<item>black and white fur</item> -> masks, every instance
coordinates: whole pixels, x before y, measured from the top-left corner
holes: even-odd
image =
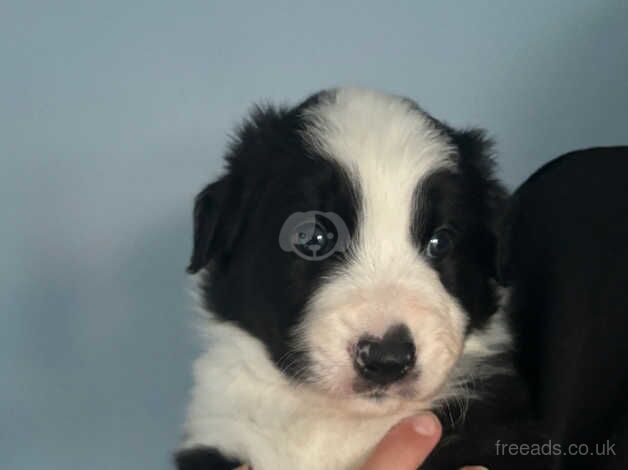
[[[435,410],[446,427],[440,446],[424,468],[454,468],[470,464],[501,468],[535,468],[534,461],[502,463],[495,455],[494,440],[537,437],[526,413],[525,397],[507,361],[511,341],[500,306],[500,296],[495,280],[496,227],[506,194],[495,178],[488,143],[479,131],[457,131],[429,116],[410,100],[368,90],[346,88],[320,92],[293,108],[258,107],[239,129],[226,156],[226,173],[197,196],[195,211],[194,251],[188,271],[197,275],[199,302],[207,317],[202,328],[208,347],[194,365],[194,385],[177,462],[180,469],[228,469],[245,462],[260,470],[357,469],[381,437],[397,421],[420,410]],[[305,260],[280,248],[277,237],[290,214],[316,210],[340,215],[350,234],[348,249],[320,261]],[[363,337],[381,338],[400,325],[408,331],[416,349],[416,364],[402,380],[383,386],[365,382],[355,370],[355,344]],[[445,257],[435,260],[426,255],[426,246],[435,232],[445,227],[454,245]]]

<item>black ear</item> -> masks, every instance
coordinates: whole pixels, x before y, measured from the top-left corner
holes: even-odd
[[[459,149],[462,164],[469,172],[475,181],[482,185],[482,202],[493,232],[497,232],[504,214],[508,198],[508,192],[503,184],[497,179],[495,161],[493,157],[493,142],[486,135],[485,131],[481,129],[470,129],[454,133],[454,140]]]
[[[194,242],[193,251],[187,271],[193,274],[206,267],[210,262],[223,265],[227,263],[242,232],[246,221],[252,212],[262,188],[245,177],[251,164],[259,177],[262,171],[260,162],[271,156],[278,143],[285,141],[287,112],[281,108],[267,107],[255,107],[251,114],[237,130],[225,158],[226,164],[226,174],[217,181],[206,186],[195,199],[194,218]]]
[[[487,138],[484,131],[480,129],[471,129],[462,131],[454,131],[453,139],[459,151],[460,159],[460,164],[465,174],[469,175],[471,183],[475,186],[473,192],[477,198],[476,203],[480,204],[483,218],[486,222],[486,228],[491,239],[490,247],[491,257],[494,261],[492,272],[493,277],[499,279],[498,252],[498,241],[502,231],[508,200],[508,192],[496,175],[496,166],[492,155],[493,144],[491,140]]]
[[[232,174],[228,174],[205,187],[195,198],[193,250],[187,271],[192,274],[207,266],[212,261],[220,257],[227,259],[242,228],[244,213],[245,215],[244,205],[248,193]]]
[[[215,237],[217,229],[219,225],[220,211],[220,205],[223,194],[224,181],[222,179],[208,185],[196,196],[193,215],[194,232],[193,239],[193,250],[187,272],[192,274],[197,272],[208,264],[212,256],[212,249],[215,244]]]

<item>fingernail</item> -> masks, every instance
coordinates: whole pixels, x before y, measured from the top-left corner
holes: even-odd
[[[439,423],[434,415],[430,413],[426,414],[418,415],[412,418],[413,427],[416,433],[420,435],[427,436],[431,436],[437,433],[439,427]]]

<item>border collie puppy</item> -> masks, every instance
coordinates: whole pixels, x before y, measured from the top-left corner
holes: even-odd
[[[320,92],[293,108],[258,107],[239,129],[226,157],[226,173],[197,195],[194,213],[194,247],[188,271],[196,274],[201,306],[207,317],[203,326],[208,348],[194,366],[195,383],[185,425],[185,438],[176,458],[179,469],[231,469],[244,462],[259,470],[358,469],[374,446],[397,421],[420,410],[434,410],[444,423],[444,438],[423,468],[454,469],[464,465],[484,465],[492,469],[543,468],[533,459],[501,456],[497,443],[538,440],[534,423],[529,419],[524,391],[508,362],[510,339],[500,307],[495,279],[496,227],[506,194],[494,177],[488,145],[479,131],[457,131],[430,116],[410,100],[367,90],[345,88]]]

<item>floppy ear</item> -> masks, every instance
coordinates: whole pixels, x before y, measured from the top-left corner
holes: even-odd
[[[481,129],[471,129],[455,133],[454,139],[460,151],[463,165],[471,169],[471,173],[483,186],[483,206],[493,233],[497,233],[501,224],[501,220],[504,215],[508,197],[508,192],[505,187],[498,179],[495,174],[496,166],[493,156],[493,142],[486,135],[485,131]]]
[[[502,228],[508,200],[508,192],[495,175],[495,163],[492,156],[493,142],[487,138],[484,131],[480,129],[471,129],[462,131],[455,131],[453,137],[460,153],[461,163],[479,187],[477,193],[481,198],[480,202],[488,233],[492,239],[490,249],[494,263],[492,271],[493,278],[499,279],[498,242]]]
[[[283,121],[287,115],[286,110],[268,106],[255,108],[247,119],[240,126],[224,158],[226,173],[219,180],[206,186],[196,197],[194,212],[194,234],[193,251],[187,271],[192,274],[212,264],[227,263],[254,205],[261,189],[245,178],[246,170],[243,170],[246,161],[261,161],[265,158],[270,158],[279,138],[284,139]]]
[[[242,228],[244,212],[243,203],[246,197],[246,193],[234,179],[233,175],[228,174],[207,186],[196,196],[193,216],[194,224],[193,250],[187,272],[193,274],[204,268],[219,255],[227,259]]]
[[[219,225],[220,199],[223,192],[221,187],[225,184],[223,179],[222,179],[208,185],[196,196],[193,215],[194,232],[193,239],[193,250],[187,272],[192,274],[197,272],[208,264],[212,256],[212,249],[215,244],[215,237],[217,229]]]

